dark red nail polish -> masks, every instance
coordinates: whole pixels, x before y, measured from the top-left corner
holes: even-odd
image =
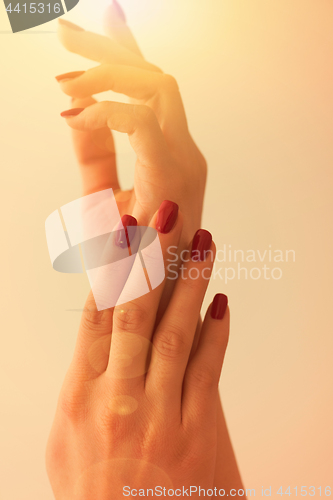
[[[83,110],[84,112],[84,108],[72,108],[74,109],[67,110],[61,113],[61,116],[64,117],[73,117],[79,115]]]
[[[117,1],[118,0],[113,0],[113,4],[114,8],[118,15],[121,20],[125,23],[127,22],[125,14],[121,6]]]
[[[225,314],[228,304],[228,298],[226,295],[222,294],[216,294],[214,298],[211,309],[211,315],[212,319],[221,320],[222,320]]]
[[[58,82],[60,82],[64,80],[68,80],[76,78],[83,75],[86,72],[84,71],[74,71],[76,72],[71,72],[59,75],[55,77]]]
[[[126,228],[130,226],[135,227],[137,226],[137,219],[130,215],[125,214],[121,219],[122,224],[124,229],[122,229],[118,230],[115,239],[115,243],[118,247],[125,248],[129,248],[130,246],[131,241],[129,240],[133,239],[133,233],[130,238]]]
[[[156,228],[158,232],[165,234],[169,233],[175,225],[178,215],[179,208],[177,204],[173,202],[169,201],[164,201],[161,205],[158,212],[156,222]]]
[[[78,31],[85,31],[84,29],[77,25],[66,20],[60,19],[59,18],[59,23],[73,30]]]
[[[205,261],[207,253],[210,249],[212,242],[212,237],[211,233],[203,229],[199,229],[195,234],[192,244],[191,257],[192,261]]]

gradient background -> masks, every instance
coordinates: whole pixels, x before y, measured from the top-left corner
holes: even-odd
[[[333,100],[332,96],[333,4],[328,0],[122,0],[129,22],[147,58],[178,78],[192,133],[210,164],[203,225],[213,233],[218,248],[231,244],[233,249],[295,249],[297,262],[283,265],[283,277],[280,281],[244,280],[226,283],[217,279],[210,284],[205,306],[217,291],[229,294],[232,316],[232,333],[221,384],[225,411],[246,488],[271,487],[273,499],[279,486],[333,486],[332,293],[333,152],[332,143]],[[1,315],[0,500],[48,500],[53,498],[44,467],[44,452],[61,384],[71,358],[81,312],[89,288],[86,276],[54,273],[50,264],[44,233],[45,218],[55,209],[81,195],[79,173],[71,146],[70,131],[58,114],[69,107],[68,98],[61,93],[54,76],[67,71],[87,69],[95,64],[65,51],[56,39],[57,20],[23,34],[11,34],[3,3],[0,7],[1,101],[0,139],[1,171]],[[107,0],[83,0],[66,18],[93,30],[100,31]],[[116,134],[122,184],[130,188],[134,159],[125,135]]]

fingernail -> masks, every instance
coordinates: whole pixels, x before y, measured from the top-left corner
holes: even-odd
[[[210,249],[212,241],[212,237],[211,233],[203,229],[199,229],[195,234],[192,244],[191,257],[192,261],[204,261],[206,258],[206,254]]]
[[[221,320],[222,320],[225,314],[228,304],[228,298],[226,295],[222,294],[216,294],[213,301],[211,309],[211,315],[212,319]]]
[[[84,71],[74,71],[76,72],[71,72],[63,74],[60,75],[55,77],[58,82],[63,82],[74,79],[78,77],[83,75],[86,72]]]
[[[118,16],[122,21],[124,23],[126,23],[127,22],[125,14],[121,6],[117,1],[118,0],[113,0],[112,4],[114,8],[114,9]]]
[[[65,26],[73,30],[78,31],[85,31],[84,29],[77,25],[68,21],[61,19],[58,20],[58,21],[60,24]]]
[[[179,208],[177,204],[173,202],[167,200],[162,202],[157,215],[156,224],[156,230],[161,233],[166,234],[170,232],[174,226],[176,222],[178,215]]]
[[[124,229],[122,229],[118,230],[115,239],[115,244],[119,247],[123,248],[130,247],[131,241],[133,238],[134,233],[131,230],[129,236],[129,231],[127,231],[127,227],[131,226],[136,228],[137,224],[137,219],[130,215],[125,214],[121,219],[121,222]]]
[[[67,110],[61,113],[61,116],[64,117],[73,117],[78,115],[86,108],[72,108],[74,109]]]

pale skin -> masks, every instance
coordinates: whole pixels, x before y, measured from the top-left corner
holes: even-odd
[[[114,308],[97,312],[92,295],[88,299],[79,331],[75,353],[60,395],[58,407],[47,450],[47,467],[55,498],[63,500],[96,498],[106,500],[122,498],[123,487],[129,485],[137,490],[151,488],[158,486],[180,490],[195,485],[214,490],[218,440],[218,421],[216,408],[218,403],[218,385],[229,335],[229,309],[226,310],[222,319],[212,319],[209,309],[201,327],[199,340],[194,354],[192,350],[202,303],[208,284],[215,253],[215,246],[212,242],[207,260],[198,262],[188,258],[184,265],[184,271],[177,281],[171,298],[159,325],[155,327],[156,316],[165,283],[142,297]],[[179,244],[184,218],[180,212],[174,226],[168,234],[159,234],[163,255],[166,260],[168,247]],[[151,227],[155,227],[156,213],[151,222]],[[192,498],[200,498],[193,493]]]
[[[72,108],[87,108],[75,117],[65,118],[73,131],[73,138],[83,180],[83,195],[109,188],[114,189],[121,215],[130,214],[136,217],[140,225],[147,225],[163,200],[170,199],[179,204],[182,213],[172,234],[177,234],[179,250],[187,248],[195,232],[200,226],[207,167],[203,156],[190,136],[180,94],[175,80],[144,60],[129,28],[112,4],[106,15],[106,37],[60,25],[59,37],[67,49],[101,64],[76,78],[60,82],[61,89],[73,98]],[[102,432],[101,448],[107,447],[109,452],[101,455],[94,438],[89,442],[89,432],[83,432],[82,421],[74,410],[80,409],[79,414],[87,416],[84,420],[85,431],[91,426],[94,435],[105,412],[101,407],[110,394],[109,389],[118,394],[115,388],[119,383],[112,382],[108,376],[111,359],[105,358],[105,372],[87,382],[80,370],[76,353],[62,392],[53,430],[48,449],[48,472],[58,499],[67,498],[67,488],[53,485],[68,484],[68,491],[78,477],[79,471],[85,469],[102,456],[102,463],[122,456],[123,450],[142,434],[142,428],[136,426],[138,411],[145,415],[150,411],[149,405],[141,403],[131,417],[126,417],[131,429],[131,440],[116,439],[111,426],[108,433]],[[243,487],[228,432],[217,389],[218,380],[216,363],[215,379],[209,381],[215,391],[209,403],[214,410],[209,412],[211,419],[213,413],[215,443],[208,470],[202,471],[206,482],[219,488],[239,490]],[[130,142],[137,156],[133,191],[121,191],[117,178],[116,161],[111,130],[117,130],[128,134]],[[199,300],[196,328],[189,327],[189,317],[182,328],[182,334],[191,346],[190,353],[183,358],[184,372],[177,380],[163,380],[163,393],[174,392],[173,384],[185,384],[185,375],[196,357],[207,327],[201,325]],[[85,345],[84,337],[96,339],[104,336],[107,344],[111,342],[114,323],[113,310],[102,313],[84,313],[77,346]],[[182,304],[181,286],[177,284],[176,290],[165,284],[159,290],[158,300],[150,293],[145,298],[161,323],[166,318],[176,318],[170,311],[170,305],[176,301]],[[174,463],[175,471],[168,469],[167,476],[182,485],[191,468],[178,475],[180,458],[171,445],[169,435],[176,436],[163,420],[153,419],[153,412],[148,417],[160,435],[157,439],[163,452],[170,447],[170,461]],[[110,89],[132,97],[131,104],[105,102],[97,104],[91,95]],[[221,356],[225,350],[228,333],[229,311],[224,318],[215,328],[224,340]],[[193,388],[194,398],[201,402],[198,412],[208,413],[202,388],[197,394]],[[165,469],[158,456],[142,449],[143,456]],[[66,441],[66,461],[60,452],[60,462],[66,464],[63,472],[58,462],[58,451]],[[184,412],[180,399],[171,403],[178,414]],[[191,435],[186,433],[188,447],[194,438],[201,442],[198,432]],[[89,347],[79,347],[82,359],[86,357]],[[172,348],[178,357],[179,334]],[[156,337],[151,326],[147,330],[149,338]],[[201,369],[192,378],[205,378]],[[140,391],[137,397],[140,401],[146,398]],[[153,368],[144,376],[153,377]],[[136,455],[130,454],[131,461],[137,459]],[[175,437],[175,443],[182,442],[179,433],[179,439]],[[92,297],[88,306],[94,307]],[[203,325],[213,323],[206,319]],[[162,397],[160,391],[154,397]],[[85,391],[89,386],[89,397]],[[73,377],[73,367],[77,377]],[[219,362],[222,366],[223,355]]]

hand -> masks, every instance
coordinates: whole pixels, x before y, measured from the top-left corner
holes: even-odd
[[[73,129],[73,139],[80,166],[85,194],[113,187],[121,214],[130,213],[136,216],[140,224],[145,225],[163,199],[174,199],[180,206],[184,215],[183,230],[179,249],[186,248],[196,230],[201,224],[201,216],[207,169],[206,162],[189,134],[181,98],[173,79],[162,74],[160,69],[145,61],[117,3],[113,1],[108,10],[105,23],[107,32],[112,39],[89,33],[70,23],[62,21],[59,27],[59,36],[66,49],[103,64],[83,74],[65,75],[58,77],[63,92],[74,97],[72,104],[74,108],[91,108],[72,118],[67,118],[67,122]],[[133,191],[125,192],[120,190],[117,175],[115,150],[111,130],[118,120],[119,129],[130,122],[131,118],[140,130],[132,129],[129,136],[138,156]],[[215,485],[220,487],[243,488],[220,401],[217,405],[218,435],[218,445],[215,478]],[[106,88],[127,93],[131,97],[132,104],[141,106],[138,114],[133,114],[138,107],[121,107],[116,103],[99,103],[89,96]],[[167,286],[164,291],[161,310],[164,311],[172,292],[172,286]],[[138,89],[124,78],[135,72],[140,84]],[[199,320],[191,356],[195,353],[200,336],[201,324]],[[146,139],[141,143],[137,140],[141,133]],[[115,111],[120,109],[126,113],[120,117]],[[104,81],[99,81],[99,76],[104,74]],[[100,123],[98,106],[102,114]],[[70,81],[69,76],[78,76]],[[141,120],[141,112],[146,119]],[[152,88],[155,93],[150,95]]]
[[[199,342],[194,355],[190,357],[203,300],[215,258],[215,246],[208,231],[199,230],[196,234],[187,260],[177,281],[171,300],[159,325],[155,328],[156,313],[163,290],[163,285],[144,296],[114,309],[97,312],[92,297],[88,299],[82,319],[73,360],[61,392],[57,411],[47,450],[47,470],[57,500],[113,499],[118,500],[124,496],[124,487],[138,490],[159,487],[181,491],[195,485],[205,489],[214,489],[215,466],[217,457],[217,425],[218,383],[228,340],[229,324],[229,312],[225,296],[217,296],[208,311],[201,330]],[[183,223],[180,212],[173,227],[159,234],[165,261],[168,247],[179,244]],[[161,214],[157,212],[151,222],[151,227],[163,229]],[[193,499],[200,496],[192,494]]]
[[[69,126],[74,129],[73,138],[81,169],[85,194],[109,188],[114,189],[121,214],[128,213],[136,217],[140,225],[146,225],[164,199],[174,199],[184,213],[183,247],[187,246],[195,231],[200,225],[206,178],[206,162],[190,135],[180,93],[175,79],[144,60],[134,38],[114,2],[107,12],[107,30],[113,39],[85,31],[70,23],[59,20],[59,38],[68,50],[102,64],[85,72],[77,72],[57,77],[62,91],[73,98],[73,108],[65,117]],[[120,191],[117,175],[114,143],[111,130],[127,133],[137,157],[133,190],[129,192]],[[110,89],[133,98],[130,104],[104,101],[98,104],[91,96]],[[75,117],[72,113],[83,108],[87,108]]]

